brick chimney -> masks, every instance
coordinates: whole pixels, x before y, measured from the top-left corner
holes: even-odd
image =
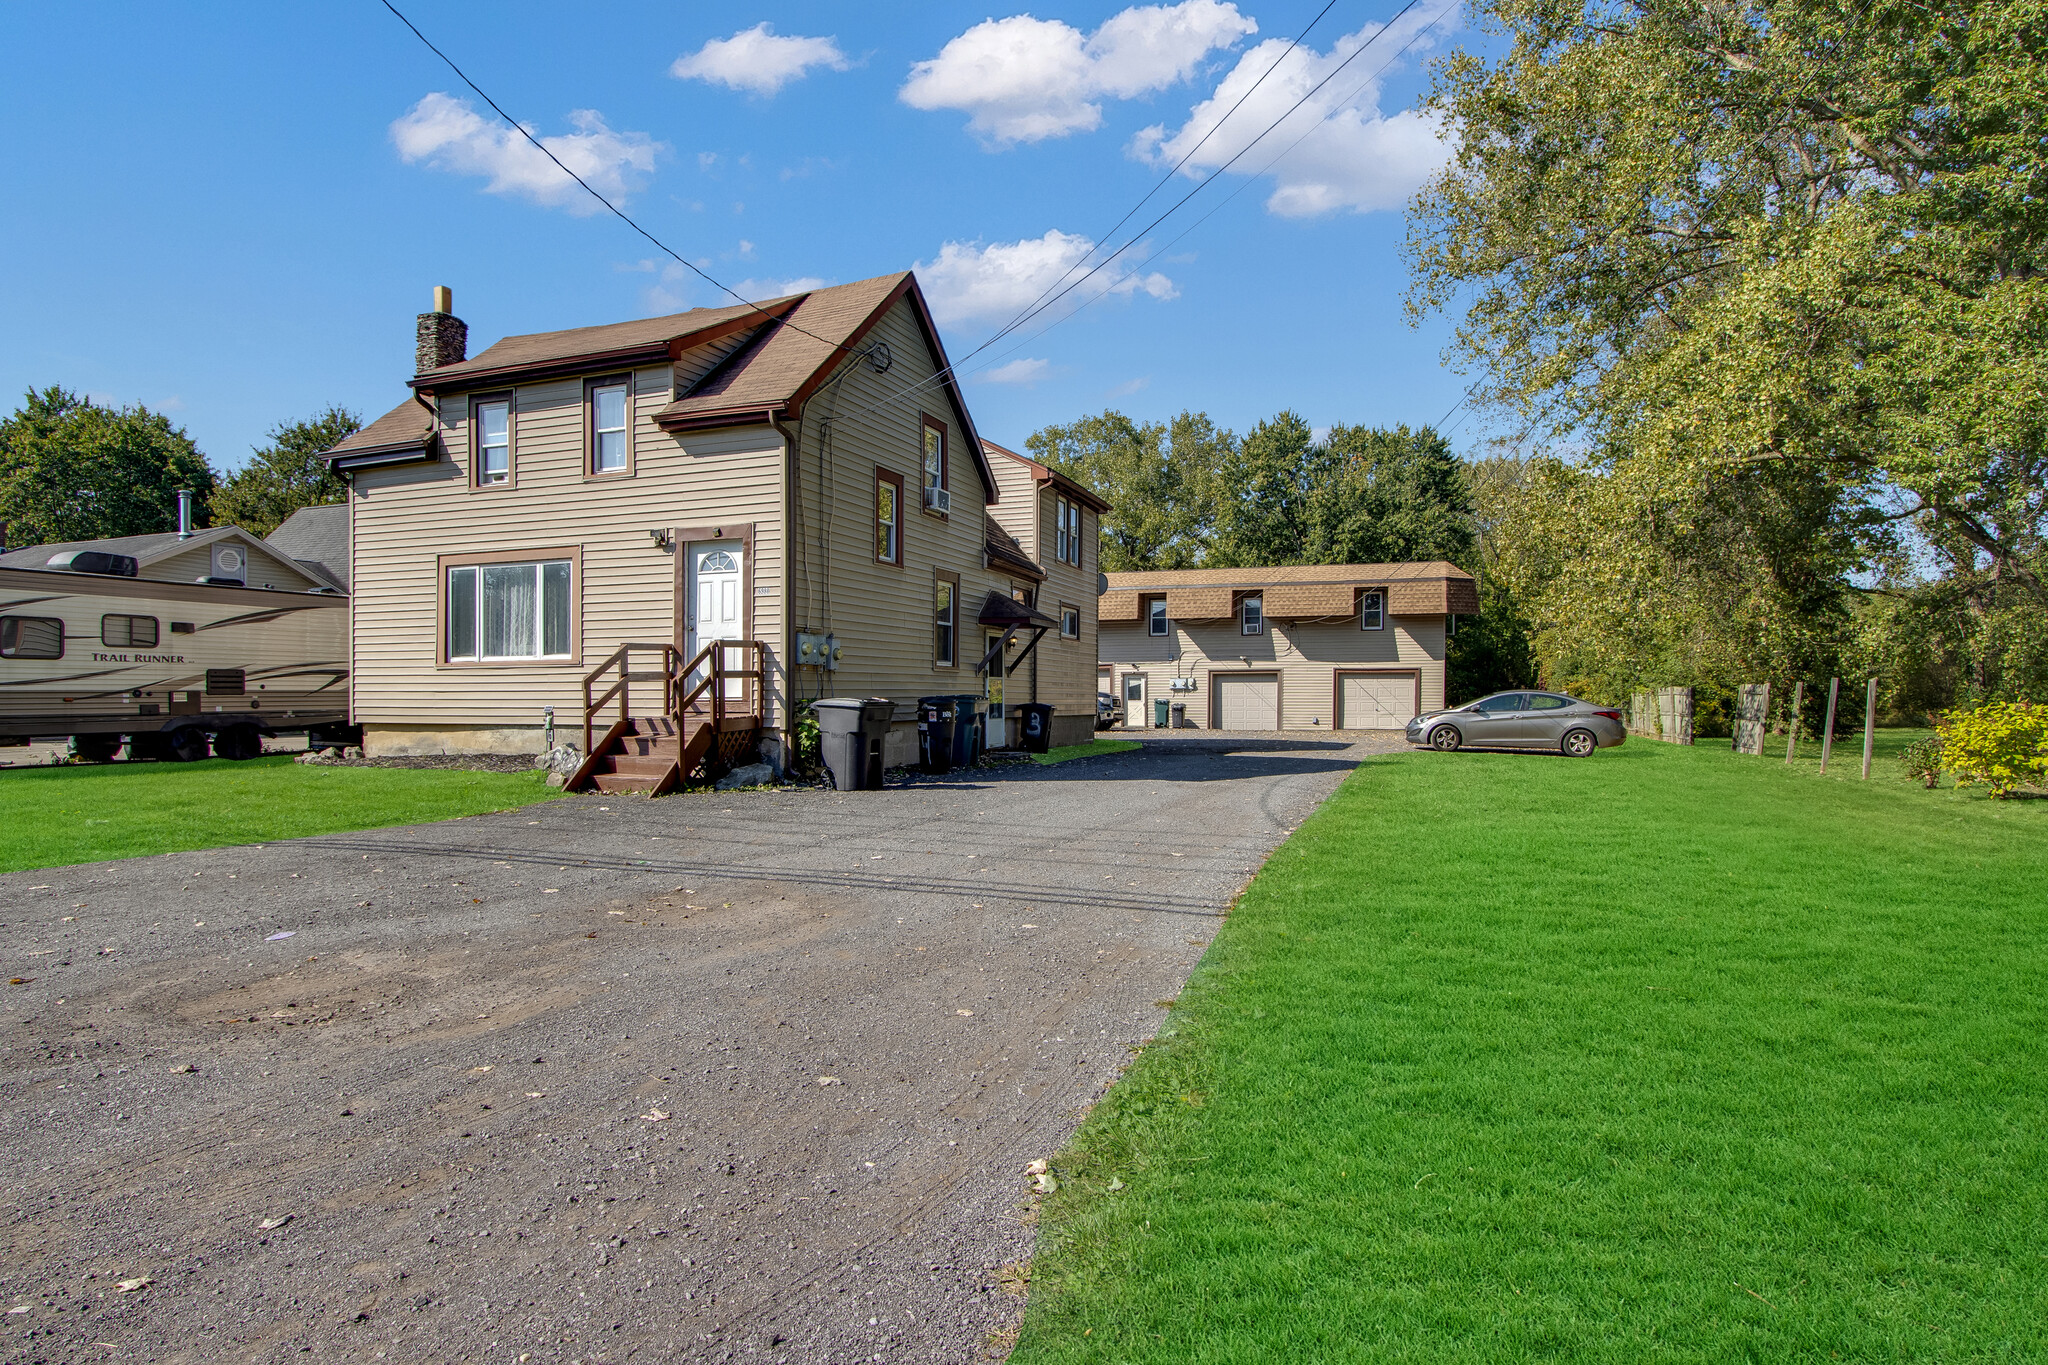
[[[433,311],[418,315],[416,338],[416,370],[420,373],[466,360],[467,324],[452,315],[452,290],[446,286],[435,286]]]

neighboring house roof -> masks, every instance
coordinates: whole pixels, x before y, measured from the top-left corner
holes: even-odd
[[[991,567],[998,567],[1030,578],[1037,582],[1044,582],[1048,574],[1022,550],[1020,542],[984,512],[984,528],[985,550]]]
[[[981,444],[988,452],[1007,458],[1025,466],[1037,482],[1049,485],[1100,514],[1112,510],[1111,505],[1085,486],[1061,472],[1019,453],[984,439]]]
[[[1280,566],[1146,571],[1121,571],[1107,573],[1110,590],[1162,590],[1175,587],[1218,587],[1249,589],[1282,584],[1347,584],[1375,586],[1402,580],[1439,579],[1474,581],[1470,574],[1445,560],[1407,563]]]
[[[907,271],[753,304],[698,310],[652,319],[508,337],[469,360],[423,372],[409,382],[418,394],[438,394],[674,360],[688,350],[749,329],[754,335],[653,417],[666,430],[677,431],[772,421],[797,414],[896,302],[906,298],[941,369],[938,385],[948,396],[990,502],[999,497],[992,470],[913,274]],[[403,405],[327,453],[340,469],[431,456],[433,437]]]
[[[434,458],[439,448],[436,413],[430,405],[417,397],[410,398],[329,449],[323,455],[335,468],[344,470]]]
[[[1405,563],[1286,566],[1115,572],[1104,575],[1109,589],[1100,601],[1099,620],[1106,625],[1138,621],[1140,595],[1164,593],[1168,618],[1183,620],[1221,619],[1235,612],[1234,593],[1250,591],[1266,594],[1266,615],[1277,619],[1340,616],[1356,611],[1356,588],[1387,588],[1386,609],[1393,615],[1475,615],[1479,609],[1476,580],[1467,572],[1443,560]]]
[[[39,569],[47,567],[51,557],[70,551],[96,551],[133,557],[142,569],[180,552],[230,539],[255,547],[271,548],[239,527],[230,525],[195,531],[184,540],[174,531],[32,546],[0,554],[0,568]]]
[[[303,508],[296,512],[266,538],[268,545],[345,592],[350,583],[350,518],[347,504],[335,503]]]

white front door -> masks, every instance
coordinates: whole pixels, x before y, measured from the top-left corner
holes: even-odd
[[[704,646],[715,640],[738,640],[744,638],[742,583],[742,545],[736,542],[693,543],[688,547],[687,620],[686,657],[693,659]],[[726,667],[745,668],[741,650],[727,650]],[[727,697],[736,700],[743,698],[743,683],[735,679],[727,683]],[[701,670],[690,678],[687,686],[694,687],[702,676]]]

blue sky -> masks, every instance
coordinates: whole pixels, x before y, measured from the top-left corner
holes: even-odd
[[[727,301],[558,179],[375,0],[311,6],[0,6],[0,45],[13,55],[0,106],[11,135],[0,200],[0,382],[8,398],[49,383],[169,411],[220,468],[239,466],[271,426],[341,403],[374,417],[404,396],[415,316],[446,283],[470,329],[472,352],[506,334],[609,322]],[[1075,261],[1211,128],[1187,166],[1206,175],[1399,11],[1400,3],[1340,3],[1220,128],[1217,119],[1321,5],[1189,0],[1170,6],[586,6],[409,0],[399,6],[508,110],[622,199],[636,220],[714,277],[758,297],[797,281],[841,282],[916,266],[957,361]],[[1316,424],[1435,422],[1464,386],[1441,365],[1447,320],[1411,329],[1402,316],[1404,200],[1444,154],[1435,129],[1416,113],[1424,56],[1472,38],[1450,0],[1422,0],[1293,118],[1075,295],[1099,300],[1055,310],[961,366],[983,434],[1014,445],[1042,426],[1113,407],[1148,420],[1195,408],[1238,430],[1287,407]],[[1131,221],[1139,227],[1195,184],[1184,172]],[[1378,81],[1366,79],[1417,31],[1419,43]]]

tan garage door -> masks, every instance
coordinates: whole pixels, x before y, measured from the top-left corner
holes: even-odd
[[[1340,691],[1341,703],[1340,728],[1401,729],[1414,715],[1415,679],[1410,675],[1373,675],[1347,674],[1342,677]]]
[[[1216,679],[1217,701],[1220,727],[1229,730],[1279,730],[1279,681],[1277,675],[1251,675],[1247,676],[1223,676]]]

